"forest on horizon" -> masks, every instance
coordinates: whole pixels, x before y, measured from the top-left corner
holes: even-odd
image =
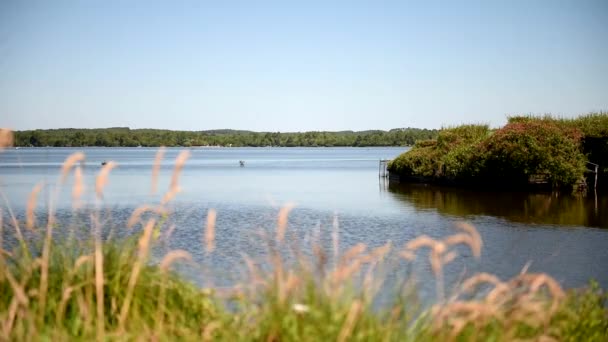
[[[167,146],[171,147],[212,146],[252,147],[269,146],[293,147],[370,146],[411,146],[418,140],[437,138],[438,130],[434,129],[402,128],[392,129],[388,131],[379,130],[330,132],[324,131],[296,132],[258,132],[226,129],[199,131],[179,131],[156,129],[131,129],[127,127],[117,127],[113,128],[85,129],[66,128],[62,129],[43,129],[14,131],[15,147],[84,147],[88,146],[107,147],[148,147]]]

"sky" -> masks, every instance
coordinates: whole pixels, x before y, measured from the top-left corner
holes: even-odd
[[[509,115],[550,113],[566,117],[608,109],[608,0],[448,1],[116,1],[32,1],[0,0],[0,127],[18,129],[127,127],[196,130],[229,128],[259,131],[362,130],[408,127],[437,128],[465,123],[484,123],[496,127],[504,124]]]

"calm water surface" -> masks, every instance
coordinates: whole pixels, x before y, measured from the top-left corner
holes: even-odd
[[[179,180],[183,191],[172,204],[174,212],[169,223],[175,227],[165,247],[186,249],[209,268],[224,275],[215,278],[216,283],[228,284],[238,271],[242,254],[256,255],[265,249],[258,233],[274,229],[278,209],[287,202],[297,203],[289,218],[289,229],[307,242],[316,230],[321,232],[324,243],[328,243],[334,217],[338,216],[341,248],[345,249],[359,242],[378,247],[390,239],[396,247],[421,234],[439,237],[454,233],[454,222],[465,220],[475,225],[482,235],[484,246],[481,260],[476,260],[464,249],[460,250],[461,257],[447,268],[446,278],[452,282],[476,271],[492,272],[504,278],[516,275],[527,263],[531,272],[546,272],[554,276],[566,287],[583,286],[593,277],[604,287],[608,287],[608,217],[608,196],[577,197],[542,194],[476,192],[419,185],[390,185],[378,176],[378,159],[393,158],[406,149],[399,148],[194,148]],[[157,203],[169,184],[173,161],[181,149],[168,149],[163,161],[158,194],[151,194],[151,173],[156,149],[138,148],[89,148],[83,150],[88,157],[84,167],[88,190],[94,189],[94,177],[104,160],[115,160],[119,165],[112,173],[102,206],[105,214],[117,228],[127,218],[135,207],[145,203]],[[38,214],[43,212],[57,182],[61,164],[67,156],[78,150],[65,148],[23,148],[0,152],[0,188],[10,201],[10,207],[22,217],[29,192],[39,180],[45,183]],[[201,244],[202,230],[208,208],[217,209],[217,253],[205,257]],[[70,196],[72,179],[68,178],[55,203],[59,217],[74,223]],[[421,280],[428,276],[428,265],[421,263],[414,266]],[[84,206],[95,204],[93,195],[84,198]],[[197,281],[205,281],[203,277],[192,272],[191,276]],[[239,160],[245,160],[245,167],[239,167]]]

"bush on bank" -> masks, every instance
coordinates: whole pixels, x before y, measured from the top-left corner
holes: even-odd
[[[591,114],[574,119],[555,119],[551,117],[532,117],[526,116],[512,117],[504,127],[493,131],[483,125],[467,125],[440,130],[437,140],[425,140],[418,143],[409,151],[399,156],[389,164],[389,171],[403,178],[420,177],[432,182],[450,182],[468,185],[527,187],[532,178],[542,179],[554,188],[571,188],[584,177],[588,158],[599,164],[608,159],[608,115],[604,113]],[[607,165],[603,165],[600,171],[604,172]]]

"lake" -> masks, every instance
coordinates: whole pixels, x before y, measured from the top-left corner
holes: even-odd
[[[329,241],[334,218],[338,219],[341,251],[359,242],[375,247],[390,241],[397,247],[422,234],[439,237],[454,233],[454,222],[469,221],[479,230],[484,242],[481,260],[475,260],[467,250],[459,250],[461,256],[446,268],[446,280],[453,283],[468,274],[480,271],[491,272],[504,279],[516,275],[528,264],[530,272],[547,272],[567,287],[583,286],[592,278],[608,289],[608,197],[473,191],[420,185],[389,184],[387,180],[378,176],[378,159],[393,158],[408,148],[190,148],[191,155],[180,177],[181,192],[172,204],[173,213],[168,224],[176,226],[164,246],[166,250],[178,248],[190,251],[199,262],[220,275],[214,278],[215,286],[228,285],[242,266],[242,254],[259,255],[266,248],[259,232],[273,232],[279,208],[289,202],[296,204],[289,217],[288,229],[307,242],[315,231],[320,231],[326,245]],[[87,192],[82,206],[99,206],[110,223],[119,230],[134,208],[146,203],[158,203],[170,181],[174,159],[181,149],[168,149],[162,162],[158,194],[151,194],[152,166],[157,148],[20,148],[0,152],[0,188],[9,200],[11,209],[22,218],[30,190],[40,181],[45,181],[37,212],[40,221],[58,180],[59,170],[66,156],[76,151],[84,151],[87,157],[84,169]],[[70,197],[72,178],[68,178],[54,203],[59,219],[86,227],[86,222],[75,221]],[[202,246],[202,233],[208,208],[217,209],[216,253],[206,256]],[[115,160],[119,166],[112,171],[102,204],[96,202],[93,195],[94,177],[101,168],[101,162]],[[421,280],[428,276],[429,266],[421,262],[412,267]],[[197,282],[209,282],[208,278],[186,267],[184,271]],[[6,235],[8,230],[7,210],[3,210]],[[239,166],[239,159],[246,164]],[[427,292],[432,290],[420,285]]]

